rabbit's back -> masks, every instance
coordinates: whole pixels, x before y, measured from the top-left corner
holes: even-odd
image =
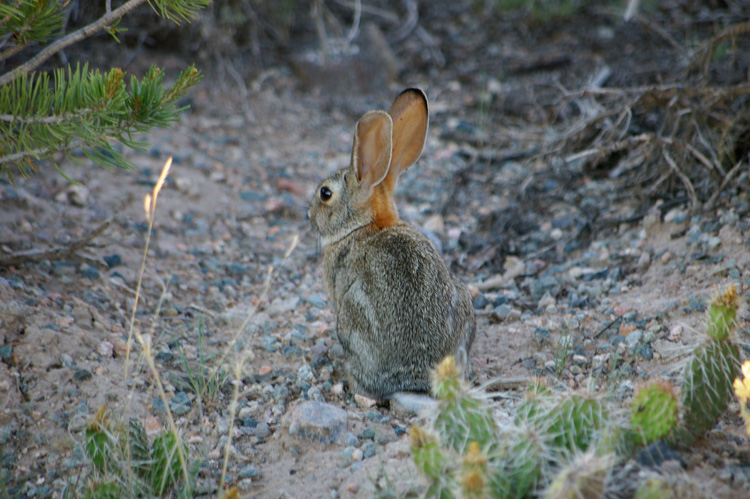
[[[371,227],[360,229],[325,250],[324,263],[324,278],[338,317],[337,332],[346,354],[346,369],[356,390],[383,400],[395,391],[428,391],[430,386],[430,370],[447,355],[459,353],[462,348],[467,355],[475,334],[475,321],[469,293],[465,285],[452,275],[432,243],[416,229],[402,222],[381,230]]]

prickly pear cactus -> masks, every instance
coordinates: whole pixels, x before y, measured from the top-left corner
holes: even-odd
[[[730,339],[736,325],[736,318],[739,307],[739,299],[735,286],[729,286],[723,294],[715,296],[711,301],[707,314],[707,334],[710,339],[717,341],[724,341]]]
[[[726,408],[733,395],[733,381],[740,371],[740,359],[739,348],[733,341],[733,332],[736,324],[735,320],[739,306],[739,300],[735,286],[730,286],[725,293],[714,297],[711,301],[707,315],[706,340],[696,347],[692,358],[687,366],[684,376],[683,395],[683,423],[675,429],[671,440],[680,445],[689,445],[713,427]]]
[[[466,453],[463,458],[463,464],[461,476],[461,497],[476,499],[484,498],[488,497],[488,458],[482,451],[479,444],[473,440],[469,445]]]
[[[453,497],[456,483],[455,476],[456,471],[449,450],[444,449],[433,435],[418,425],[413,425],[410,434],[411,447],[414,461],[417,467],[429,481],[429,487],[427,491],[427,497]]]
[[[591,451],[578,456],[565,466],[560,469],[552,481],[547,487],[542,496],[546,499],[567,499],[590,498],[601,498],[604,494],[606,481],[614,462],[614,455],[599,456]]]
[[[85,449],[88,456],[96,468],[100,471],[104,471],[105,467],[110,464],[112,452],[116,447],[116,437],[111,433],[108,421],[109,416],[109,412],[106,405],[102,405],[99,409],[96,416],[87,426],[85,436]]]
[[[641,388],[633,399],[630,412],[630,420],[633,437],[635,444],[640,446],[649,444],[667,436],[677,424],[679,412],[677,397],[671,384],[667,381],[658,380],[650,383]]]
[[[491,461],[490,485],[491,497],[501,499],[526,497],[537,488],[548,470],[548,465],[554,458],[546,443],[547,436],[526,425],[512,427],[503,432],[502,446],[498,456]]]
[[[493,450],[497,443],[497,426],[490,407],[480,396],[478,392],[469,390],[465,387],[453,356],[448,356],[437,367],[433,382],[433,393],[439,400],[439,411],[432,428],[443,438],[443,444],[463,455],[472,441],[477,442],[483,451]]]
[[[553,446],[572,451],[578,450],[583,451],[587,450],[608,419],[606,407],[600,399],[584,395],[573,394],[562,399],[560,403],[555,405],[550,415],[553,419],[548,432],[553,438],[552,442]]]

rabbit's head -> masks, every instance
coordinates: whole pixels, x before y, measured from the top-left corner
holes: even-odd
[[[388,111],[370,111],[363,115],[355,126],[352,156],[350,166],[335,173],[320,183],[309,207],[308,214],[314,228],[321,236],[324,247],[339,241],[356,230],[372,224],[381,229],[396,224],[399,220],[393,196],[399,175],[417,160],[424,146],[428,125],[428,106],[425,94],[420,89],[410,88],[401,93]]]

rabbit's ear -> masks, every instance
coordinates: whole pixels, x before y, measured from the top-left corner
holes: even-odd
[[[428,126],[428,104],[426,96],[422,90],[415,88],[410,88],[403,91],[395,100],[388,112],[393,121],[393,150],[390,170],[387,181],[390,187],[395,188],[396,180],[401,173],[415,163],[424,148]]]
[[[370,197],[374,188],[384,180],[388,172],[392,153],[392,133],[393,125],[391,117],[383,111],[370,111],[363,115],[357,123],[355,129],[351,168],[355,174],[360,187],[360,191],[366,199]]]

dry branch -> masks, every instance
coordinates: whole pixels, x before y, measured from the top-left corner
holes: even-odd
[[[36,248],[28,251],[21,252],[0,254],[0,267],[4,267],[24,264],[38,262],[45,260],[55,261],[66,259],[80,260],[93,265],[104,266],[101,261],[88,257],[75,254],[84,248],[94,239],[103,233],[111,224],[114,218],[110,217],[89,233],[82,238],[67,245],[45,249],[40,249]]]
[[[714,52],[717,46],[728,39],[733,39],[739,36],[750,34],[750,20],[746,22],[735,24],[727,28],[712,38],[706,41],[696,53],[693,58],[690,69],[694,70],[701,66],[704,78],[707,76],[710,63],[713,57]]]

